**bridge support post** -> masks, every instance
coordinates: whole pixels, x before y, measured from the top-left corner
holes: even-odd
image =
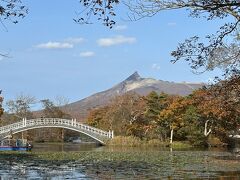
[[[73,127],[74,123],[74,119],[71,120],[71,124]]]
[[[74,119],[74,125],[76,128],[76,119]]]

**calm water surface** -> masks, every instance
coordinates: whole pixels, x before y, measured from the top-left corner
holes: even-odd
[[[193,149],[177,150],[165,148],[118,148],[98,147],[94,144],[34,144],[34,148],[32,152],[0,152],[0,179],[90,179],[140,179],[226,179],[240,179],[240,159],[237,154],[225,149],[217,149],[199,150]]]

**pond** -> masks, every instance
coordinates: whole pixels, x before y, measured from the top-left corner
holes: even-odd
[[[85,179],[89,180],[94,179],[146,179],[191,179],[195,178],[200,179],[240,179],[240,158],[232,152],[225,149],[180,149],[176,150],[167,148],[144,148],[142,147],[134,148],[98,147],[94,144],[44,144],[34,144],[34,148],[32,152],[0,152],[0,179]]]

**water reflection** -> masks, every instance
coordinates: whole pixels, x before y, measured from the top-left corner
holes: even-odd
[[[101,147],[98,144],[94,143],[82,143],[78,144],[68,143],[34,143],[33,146],[34,148],[31,150],[34,152],[62,152],[79,151],[93,151],[97,149],[95,148]]]
[[[150,148],[96,147],[96,144],[42,144],[34,144],[34,152],[30,153],[0,153],[0,179],[85,179],[168,179],[192,179],[196,178],[203,179],[240,179],[240,163],[239,159],[233,159],[233,154],[225,149],[205,150],[200,149],[170,150],[166,148]],[[70,155],[73,154],[74,159],[63,158],[61,157]],[[42,154],[42,153],[48,151],[45,156],[38,156],[38,153]],[[64,153],[63,151],[66,151],[70,153]]]

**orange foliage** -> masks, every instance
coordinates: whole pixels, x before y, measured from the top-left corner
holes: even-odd
[[[160,112],[159,116],[159,120],[161,124],[161,121],[165,121],[165,125],[167,123],[171,129],[176,129],[174,128],[180,127],[184,125],[183,120],[183,116],[188,105],[189,105],[189,101],[187,98],[178,96],[172,96],[168,98],[168,106]]]

